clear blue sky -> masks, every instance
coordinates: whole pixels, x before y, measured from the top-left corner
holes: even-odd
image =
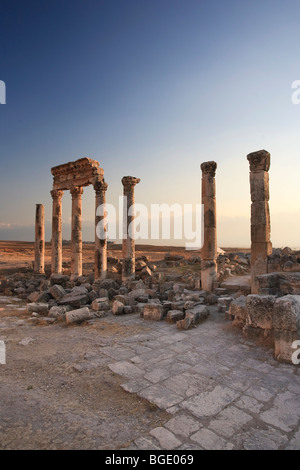
[[[300,246],[300,105],[291,104],[292,82],[300,79],[300,2],[296,0],[210,0],[0,0],[0,80],[5,81],[7,89],[6,105],[0,105],[0,239],[33,240],[35,203],[44,203],[46,210],[46,236],[50,237],[52,166],[86,156],[97,159],[104,170],[109,187],[106,199],[115,205],[122,190],[121,179],[125,174],[140,177],[142,182],[136,187],[136,201],[142,203],[200,203],[200,163],[209,160],[217,161],[217,200],[219,245],[250,245],[250,204],[247,153],[264,148],[272,153],[270,175],[272,240],[275,246]],[[94,197],[92,189],[87,188],[83,197],[83,234],[85,239],[93,239]],[[64,238],[70,238],[70,195],[65,193],[63,200]]]

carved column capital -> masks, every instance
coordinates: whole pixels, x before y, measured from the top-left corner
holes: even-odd
[[[61,199],[64,193],[64,191],[60,190],[51,190],[50,192],[53,199]]]
[[[203,174],[206,174],[210,176],[211,177],[215,177],[215,175],[217,167],[217,163],[213,161],[209,161],[207,162],[203,162],[200,167],[202,171]]]
[[[253,152],[247,155],[247,158],[249,162],[250,166],[250,171],[269,171],[270,167],[270,153],[265,150],[261,150],[259,151]]]
[[[97,181],[94,185],[94,189],[97,195],[98,194],[105,193],[107,191],[108,185],[104,180],[100,181]]]
[[[83,193],[83,188],[80,186],[76,186],[72,188],[71,187],[70,192],[72,196],[72,200],[74,198],[76,198],[80,197]]]
[[[133,188],[134,186],[140,182],[140,179],[135,177],[130,176],[126,176],[122,178],[122,183],[124,187],[124,188],[129,189]]]

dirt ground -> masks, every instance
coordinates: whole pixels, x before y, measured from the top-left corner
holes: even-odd
[[[104,345],[113,345],[113,338],[135,334],[131,329],[112,325],[104,321],[100,323],[102,328],[86,325],[67,327],[63,324],[47,326],[33,326],[24,321],[24,313],[4,308],[0,313],[0,339],[5,340],[7,361],[6,365],[0,365],[0,393],[1,397],[0,416],[0,449],[118,449],[128,446],[132,440],[167,420],[169,415],[147,401],[125,392],[120,386],[122,380],[107,368],[108,359],[99,353]]]

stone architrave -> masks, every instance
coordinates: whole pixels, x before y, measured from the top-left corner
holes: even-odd
[[[269,199],[269,176],[268,172],[270,167],[270,153],[265,150],[261,150],[246,155],[250,165],[250,174],[251,210],[251,290],[252,294],[258,294],[259,286],[257,276],[268,273],[268,257],[272,252],[272,246],[270,238],[270,222]]]
[[[63,190],[52,190],[51,194],[53,202],[52,203],[52,247],[51,266],[51,270],[52,274],[62,274],[62,202]]]
[[[108,187],[107,183],[103,181],[95,182],[94,186],[95,194],[95,254],[94,277],[95,280],[100,279],[105,279],[107,275],[107,226],[102,226],[103,220],[106,216],[106,192]],[[101,205],[101,215],[97,214],[97,210]],[[100,223],[101,229],[97,234],[97,227]]]
[[[123,190],[124,190],[123,229],[122,258],[123,256],[122,265],[122,281],[125,282],[134,279],[135,275],[135,251],[134,228],[134,189],[135,185],[139,183],[141,179],[134,177],[130,176],[126,176],[122,178]]]
[[[215,176],[217,166],[217,162],[212,161],[201,163],[202,177],[202,200],[204,215],[204,229],[203,227],[204,236],[203,245],[201,251],[201,285],[203,290],[212,291],[214,283],[217,278],[217,237],[216,214],[216,199]]]
[[[37,274],[45,274],[44,268],[45,250],[45,229],[44,208],[44,204],[36,204],[35,225],[35,250],[34,273]]]
[[[72,208],[71,231],[71,275],[73,278],[82,275],[82,200],[83,188],[78,186],[71,189],[72,201]]]

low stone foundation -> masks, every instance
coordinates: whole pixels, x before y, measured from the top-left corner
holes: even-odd
[[[274,357],[281,362],[293,363],[294,342],[300,340],[300,295],[287,295],[280,297],[273,295],[255,295],[243,296],[233,300],[225,317],[233,320],[233,325],[241,327],[246,337],[257,337],[270,340],[274,346]]]

